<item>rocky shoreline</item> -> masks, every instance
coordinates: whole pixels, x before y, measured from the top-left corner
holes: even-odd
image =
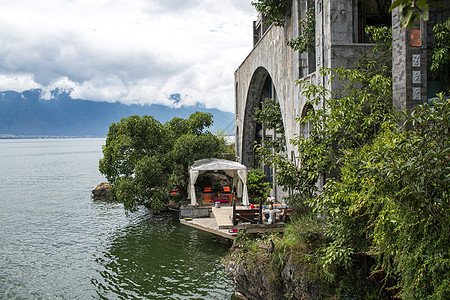
[[[111,200],[110,195],[111,184],[107,182],[103,182],[99,184],[92,190],[91,194],[91,198],[95,200]]]
[[[231,249],[230,253],[225,260],[225,270],[234,282],[235,286],[235,294],[238,299],[262,299],[319,299],[324,297],[320,292],[320,282],[310,276],[307,264],[292,255],[287,255],[284,259],[286,263],[280,263],[270,251],[270,247],[265,243],[254,241],[247,241],[243,242],[236,242]]]

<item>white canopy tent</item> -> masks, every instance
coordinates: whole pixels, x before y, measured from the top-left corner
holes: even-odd
[[[247,184],[247,168],[243,165],[239,163],[232,161],[221,159],[211,158],[209,159],[203,159],[195,161],[191,167],[189,173],[190,177],[189,182],[189,197],[192,205],[197,205],[195,190],[195,183],[199,174],[209,171],[214,170],[221,170],[225,172],[230,177],[234,178],[234,183],[239,178],[237,191],[238,197],[242,197],[242,205],[250,205],[248,197]]]

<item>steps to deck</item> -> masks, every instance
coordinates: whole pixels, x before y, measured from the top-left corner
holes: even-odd
[[[231,207],[225,207],[217,208],[213,207],[212,210],[212,217],[214,217],[215,218],[217,223],[218,229],[229,229],[233,227],[233,225],[232,221],[230,217],[231,216],[233,211]]]

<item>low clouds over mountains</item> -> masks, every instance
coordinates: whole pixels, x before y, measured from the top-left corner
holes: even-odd
[[[120,103],[98,102],[76,99],[72,99],[68,93],[57,90],[52,91],[52,96],[50,100],[41,99],[42,92],[39,88],[22,92],[8,91],[0,93],[0,136],[16,135],[23,136],[106,136],[110,124],[130,115],[151,115],[163,123],[175,117],[185,118],[195,111],[210,112],[214,115],[214,126],[210,129],[213,133],[219,128],[231,133],[234,131],[234,114],[214,109],[207,109],[199,105],[179,108],[172,108],[160,105],[128,105]],[[177,94],[172,95],[173,102],[177,100]]]
[[[127,104],[157,104],[170,106],[169,95],[180,93],[180,103],[185,106],[199,104],[233,113],[234,84],[233,73],[252,48],[252,22],[258,14],[249,1],[229,0],[225,4],[221,1],[193,0],[104,0],[90,1],[68,0],[17,0],[13,1],[2,1],[0,12],[0,91],[10,90],[21,91],[32,89],[52,90],[57,89],[71,89],[73,98],[97,101],[115,101]]]

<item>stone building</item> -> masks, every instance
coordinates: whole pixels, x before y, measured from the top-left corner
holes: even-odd
[[[254,167],[256,163],[253,149],[255,141],[273,138],[274,133],[255,122],[254,108],[259,106],[262,100],[266,98],[276,99],[280,104],[286,137],[288,157],[295,162],[298,152],[288,141],[298,135],[308,135],[308,128],[301,128],[294,118],[305,116],[309,109],[320,109],[323,101],[316,108],[306,104],[306,99],[301,94],[301,86],[294,84],[297,79],[309,81],[333,91],[339,89],[338,83],[330,83],[327,77],[319,74],[318,69],[323,68],[352,67],[358,57],[371,50],[374,45],[368,43],[364,31],[365,25],[392,25],[393,33],[393,84],[394,106],[401,110],[410,108],[427,101],[427,61],[426,57],[427,45],[432,43],[431,29],[433,24],[445,20],[449,15],[448,10],[434,14],[429,23],[420,22],[411,30],[400,27],[399,13],[395,10],[392,16],[381,11],[378,0],[293,0],[290,12],[286,17],[284,27],[271,26],[264,23],[264,17],[260,16],[253,24],[254,30],[254,47],[236,71],[234,76],[235,94],[235,122],[236,152],[237,160],[248,167]],[[285,42],[299,36],[299,21],[305,19],[309,9],[314,9],[315,19],[315,51],[301,54],[287,46]],[[277,196],[281,196],[281,191],[274,185],[272,193]],[[270,180],[273,170],[269,170],[267,175]]]

